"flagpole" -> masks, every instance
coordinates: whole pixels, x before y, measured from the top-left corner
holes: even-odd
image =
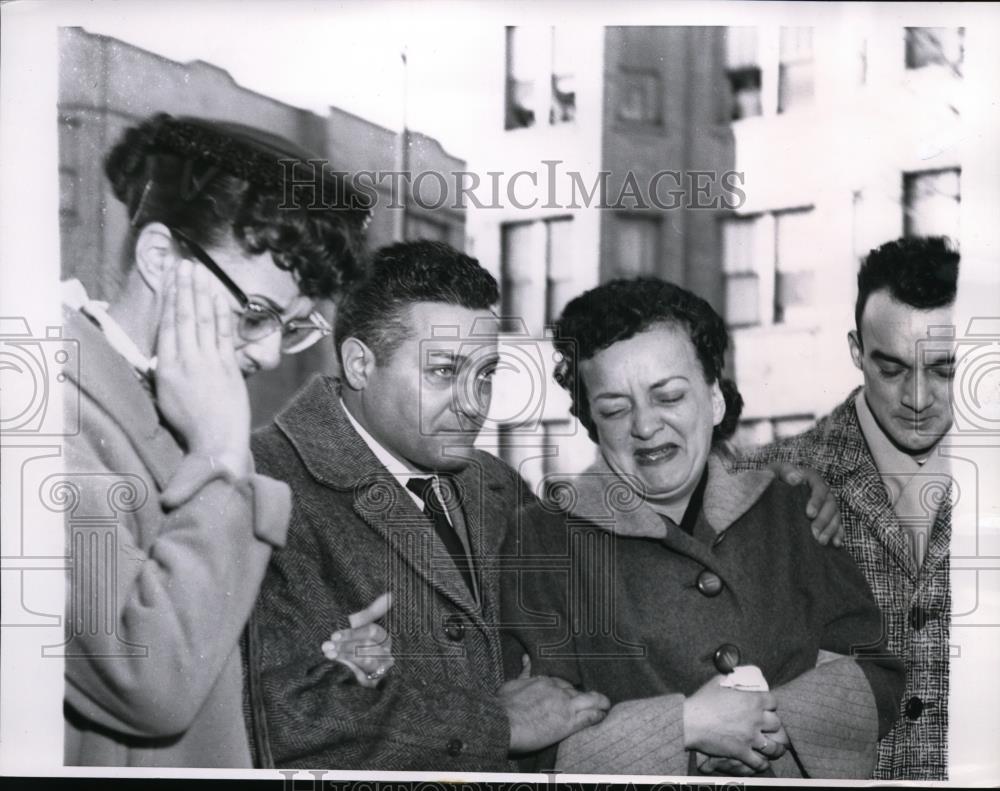
[[[398,136],[398,141],[396,161],[397,172],[406,173],[409,166],[408,100],[408,70],[407,49],[405,45],[400,52],[402,67],[402,128]],[[395,240],[401,241],[405,238],[406,230],[406,220],[408,197],[408,189],[402,177],[399,182],[401,207],[396,209],[393,235]]]

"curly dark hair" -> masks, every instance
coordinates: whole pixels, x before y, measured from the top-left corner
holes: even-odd
[[[373,352],[378,362],[386,361],[407,337],[410,331],[405,312],[410,305],[419,302],[441,302],[476,310],[489,310],[499,301],[499,293],[496,279],[473,258],[442,242],[419,240],[392,244],[379,249],[373,255],[368,275],[345,293],[338,303],[336,316],[334,338],[338,346],[343,339],[354,337],[364,342]]]
[[[252,255],[271,252],[277,267],[295,273],[302,294],[314,298],[331,298],[363,273],[363,233],[369,212],[345,184],[338,183],[317,158],[285,139],[242,125],[192,118],[176,118],[160,113],[127,130],[105,158],[105,173],[117,198],[126,206],[132,223],[131,243],[144,225],[154,221],[179,230],[207,248],[223,242],[231,234],[244,251]]]
[[[657,324],[664,323],[683,329],[692,342],[707,383],[718,382],[726,403],[725,416],[713,432],[713,443],[730,438],[736,430],[743,405],[743,400],[734,382],[722,377],[729,337],[723,320],[704,299],[672,283],[651,276],[609,281],[578,296],[567,304],[555,326],[555,347],[562,357],[555,370],[555,379],[571,396],[571,411],[584,425],[592,441],[597,442],[596,427],[590,412],[588,394],[579,373],[579,364],[619,341],[627,340]]]
[[[894,300],[918,309],[927,310],[948,305],[955,301],[960,256],[945,236],[903,238],[883,244],[869,253],[862,263],[857,277],[858,293],[855,309],[856,328],[860,336],[863,311],[869,297],[878,290],[887,289]]]

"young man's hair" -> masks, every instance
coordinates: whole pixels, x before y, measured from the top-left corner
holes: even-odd
[[[360,340],[372,350],[378,363],[385,363],[409,335],[408,309],[413,303],[434,302],[451,304],[474,310],[488,310],[499,301],[498,285],[494,277],[473,258],[442,242],[420,240],[396,243],[379,249],[372,257],[368,274],[345,293],[338,303],[334,339],[339,351],[341,342],[351,336]]]
[[[928,310],[949,305],[955,301],[960,254],[950,246],[947,238],[938,236],[903,238],[886,243],[871,251],[863,261],[858,274],[858,293],[855,310],[856,328],[860,336],[863,311],[870,294],[886,288],[894,300],[921,310]]]

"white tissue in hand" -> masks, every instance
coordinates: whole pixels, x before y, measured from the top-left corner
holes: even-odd
[[[769,691],[769,686],[759,667],[751,665],[738,666],[720,682],[720,686],[732,688],[743,691]]]

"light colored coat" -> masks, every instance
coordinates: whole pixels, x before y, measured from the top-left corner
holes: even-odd
[[[110,347],[99,329],[77,311],[66,311],[66,336],[80,343],[80,375],[67,383],[68,408],[80,411],[82,432],[66,439],[66,472],[61,496],[66,512],[67,546],[72,558],[68,582],[65,707],[66,720],[65,761],[67,765],[132,766],[249,767],[251,760],[243,715],[239,639],[250,613],[272,549],[284,541],[291,499],[286,485],[259,475],[237,482],[215,471],[207,459],[186,455],[170,431],[160,422],[154,400],[126,361]]]

